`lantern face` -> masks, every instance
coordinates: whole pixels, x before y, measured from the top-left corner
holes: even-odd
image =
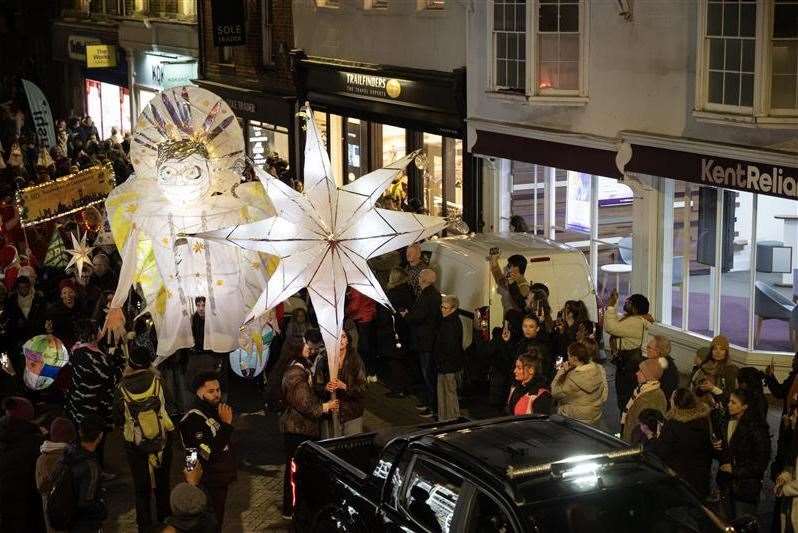
[[[201,200],[207,196],[211,187],[211,171],[207,159],[199,153],[194,153],[182,159],[169,159],[160,164],[157,169],[158,185],[165,198],[174,203],[195,202]]]

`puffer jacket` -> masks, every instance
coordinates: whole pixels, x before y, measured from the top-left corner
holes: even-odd
[[[696,490],[703,501],[709,495],[712,463],[714,455],[711,432],[710,416],[710,408],[702,402],[698,402],[694,408],[686,409],[671,408],[667,415],[658,438],[652,441],[650,450],[692,487]]]
[[[559,403],[557,413],[591,425],[597,425],[602,417],[602,408],[608,397],[608,390],[606,374],[603,368],[594,362],[590,362],[576,367],[566,373],[565,368],[558,371],[552,383],[552,396]]]
[[[300,357],[290,363],[283,375],[282,382],[282,396],[284,408],[280,418],[280,432],[304,435],[310,438],[320,438],[320,420],[323,414],[322,400],[316,394],[312,387],[310,363],[307,359]]]

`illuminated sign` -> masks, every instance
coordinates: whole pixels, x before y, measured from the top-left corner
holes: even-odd
[[[88,68],[113,68],[117,67],[117,50],[115,45],[95,44],[89,44],[85,46],[86,62]]]

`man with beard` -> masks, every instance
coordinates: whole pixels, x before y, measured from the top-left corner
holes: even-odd
[[[201,484],[207,492],[221,531],[222,530],[226,499],[229,485],[237,478],[237,461],[231,446],[233,412],[231,407],[221,402],[221,391],[218,375],[210,370],[197,374],[192,383],[192,390],[196,395],[194,406],[183,418],[180,423],[180,431],[185,449],[193,448],[197,450],[203,469]]]
[[[14,344],[10,352],[12,357],[15,371],[19,374],[24,368],[24,360],[21,356],[20,346],[35,335],[43,333],[46,305],[43,298],[36,293],[31,279],[27,276],[20,275],[15,281],[15,291],[11,293],[7,299],[5,312],[8,323],[8,331]]]

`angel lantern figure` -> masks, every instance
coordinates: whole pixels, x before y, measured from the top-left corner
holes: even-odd
[[[196,297],[206,297],[204,328],[204,349],[216,352],[230,352],[238,347],[240,326],[267,283],[270,256],[257,252],[195,238],[191,234],[249,222],[273,215],[273,210],[260,183],[240,183],[244,160],[243,133],[231,109],[214,94],[196,87],[176,87],[162,92],[151,100],[138,119],[131,144],[131,158],[135,171],[134,176],[113,191],[105,201],[113,237],[123,259],[119,282],[108,313],[104,330],[114,336],[123,335],[125,319],[122,309],[131,287],[136,286],[143,295],[146,306],[142,311],[151,313],[158,337],[158,355],[161,360],[179,349],[195,346],[191,323]]]

